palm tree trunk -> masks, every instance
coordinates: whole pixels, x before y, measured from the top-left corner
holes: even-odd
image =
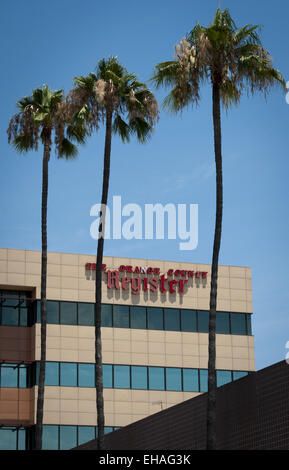
[[[216,358],[216,314],[217,292],[218,268],[218,262],[221,239],[222,223],[223,201],[222,163],[221,140],[221,124],[220,101],[220,92],[218,84],[213,84],[213,114],[214,136],[215,163],[216,165],[216,209],[215,230],[213,250],[211,279],[210,300],[209,331],[208,364],[208,390],[207,413],[207,450],[215,450],[217,446],[216,423]]]
[[[104,450],[104,411],[103,388],[102,359],[101,323],[102,274],[103,255],[105,227],[105,209],[107,205],[109,183],[111,146],[112,124],[112,113],[107,111],[106,122],[106,130],[104,156],[103,179],[101,206],[102,223],[99,224],[99,234],[102,233],[98,240],[96,266],[95,302],[95,356],[96,378],[96,401],[97,413],[98,435],[98,450]]]
[[[42,447],[43,411],[44,413],[44,390],[45,376],[46,354],[46,320],[47,316],[46,295],[47,265],[47,210],[48,188],[48,165],[50,154],[50,137],[44,142],[44,150],[42,172],[42,197],[41,220],[42,249],[41,268],[41,351],[38,390],[37,403],[36,432],[35,435],[35,448],[40,451]]]

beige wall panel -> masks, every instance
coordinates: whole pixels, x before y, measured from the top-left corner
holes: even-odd
[[[221,358],[217,357],[216,360],[216,369],[225,370],[232,370],[233,368],[233,362],[232,358]],[[207,364],[205,368],[209,367],[208,366]]]
[[[231,309],[231,302],[230,300],[226,300],[217,298],[217,310],[219,310],[229,312]]]
[[[0,260],[7,260],[8,258],[8,249],[4,248],[0,248]]]
[[[6,273],[0,273],[0,284],[6,285],[8,282],[8,274]]]
[[[231,289],[230,293],[231,297],[231,303],[234,301],[246,301],[246,290],[240,289]],[[243,307],[246,308],[246,306]]]
[[[232,340],[232,346],[235,347],[249,347],[249,338],[251,338],[244,335],[233,335],[231,336]]]
[[[60,413],[61,412],[44,410],[43,422],[44,426],[46,424],[55,425],[59,425],[61,420],[60,415]]]
[[[234,312],[246,312],[247,304],[246,306],[246,301],[236,300],[232,300],[231,298],[231,311]]]
[[[8,266],[7,264],[8,273],[23,274],[25,274],[25,262],[15,261],[9,261],[9,258],[8,260]]]
[[[246,370],[244,371],[250,370],[249,360],[248,359],[244,359],[236,358],[238,359],[233,358],[232,360],[233,364],[232,369],[235,370]]]
[[[47,267],[47,272],[48,276],[56,276],[60,278],[61,274],[61,265],[53,264],[48,264]]]
[[[25,250],[21,250],[7,249],[7,256],[8,260],[15,261],[25,261]]]
[[[197,344],[183,343],[182,346],[182,355],[187,355],[198,356],[199,354],[199,345]]]
[[[168,367],[182,367],[183,365],[183,360],[182,356],[179,356],[166,354],[166,361],[164,365]]]
[[[28,262],[30,263],[26,263],[26,271],[25,269],[26,274],[38,275],[39,277],[41,274],[41,265],[40,263],[36,263]]]
[[[230,346],[218,346],[216,349],[216,357],[223,358],[231,358],[232,356],[232,352],[235,349]],[[238,357],[240,356],[235,356]]]
[[[25,282],[25,275],[23,274],[8,273],[7,279],[7,283],[10,285],[17,286],[23,286]]]
[[[246,276],[246,269],[242,268],[244,267],[229,266],[230,278],[245,278]]]
[[[237,358],[244,359],[248,359],[249,357],[249,348],[245,347],[233,347],[232,350],[232,355],[233,359]]]
[[[232,339],[231,335],[223,334],[216,334],[216,344],[217,348],[220,346],[231,346],[232,344]]]

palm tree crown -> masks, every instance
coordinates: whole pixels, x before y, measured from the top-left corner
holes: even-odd
[[[207,28],[198,24],[175,47],[175,57],[173,61],[164,62],[157,65],[152,80],[157,87],[163,85],[172,87],[170,94],[165,98],[164,106],[173,111],[177,111],[190,104],[197,104],[199,100],[200,85],[207,79],[220,88],[220,97],[225,107],[234,104],[238,104],[243,90],[246,86],[251,94],[259,90],[266,95],[272,85],[279,84],[285,89],[285,82],[280,72],[272,67],[272,60],[268,52],[262,45],[258,33],[259,26],[248,24],[238,29],[228,10],[222,11],[218,9],[212,22]]]
[[[143,143],[151,136],[153,125],[158,117],[158,107],[157,102],[152,93],[145,84],[140,82],[135,74],[131,74],[121,65],[116,57],[110,57],[110,58],[99,61],[95,74],[91,72],[87,77],[81,76],[74,79],[76,87],[70,94],[72,102],[79,104],[79,117],[86,118],[90,131],[98,128],[99,121],[104,119],[110,114],[113,119],[112,130],[114,134],[119,134],[121,138],[124,142],[129,142],[131,134],[136,134],[138,139]]]
[[[46,84],[41,88],[34,89],[31,96],[25,96],[17,102],[19,112],[11,118],[7,132],[9,144],[11,142],[19,153],[26,152],[30,150],[38,150],[39,139],[43,144],[48,141],[50,147],[52,143],[52,135],[54,132],[54,141],[58,157],[73,158],[77,155],[78,151],[76,145],[72,142],[84,143],[86,134],[85,128],[82,124],[80,119],[75,119],[75,108],[64,97],[63,90],[51,91]]]

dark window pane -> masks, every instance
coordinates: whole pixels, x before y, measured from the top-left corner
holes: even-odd
[[[251,318],[251,314],[247,314],[246,317],[247,315],[247,333],[248,335],[252,335],[252,331]]]
[[[78,303],[78,323],[79,325],[88,326],[93,326],[94,324],[94,304],[88,303]]]
[[[166,390],[179,391],[183,390],[182,389],[181,373],[181,369],[179,368],[166,368]]]
[[[183,387],[184,391],[198,392],[199,390],[199,385],[198,370],[196,369],[183,369]]]
[[[114,388],[126,388],[124,389],[130,388],[130,368],[129,366],[119,365],[115,365],[114,368]]]
[[[232,334],[245,335],[246,335],[246,314],[238,313],[232,313],[231,316],[231,320]]]
[[[47,323],[52,324],[59,324],[59,302],[55,301],[47,301]],[[40,303],[40,313],[41,311],[41,301]]]
[[[217,312],[216,315],[216,333],[221,334],[230,334],[230,322],[229,313],[223,312]]]
[[[18,368],[17,366],[12,364],[7,365],[2,363],[1,368],[1,387],[5,387],[16,388],[18,387]]]
[[[182,331],[192,332],[196,332],[197,331],[196,322],[196,311],[194,310],[181,310],[181,322],[182,328],[181,326]]]
[[[149,389],[156,390],[163,390],[165,389],[164,382],[164,368],[162,367],[149,367]]]
[[[112,377],[112,365],[104,365],[102,366],[103,376],[103,387],[106,388],[112,388],[113,384]]]
[[[79,382],[78,386],[81,387],[95,387],[95,368],[94,364],[80,364],[82,363],[78,364],[79,372]]]
[[[60,366],[60,385],[63,386],[77,386],[77,364],[73,363],[61,363]]]
[[[95,439],[95,427],[93,426],[79,426],[78,429],[78,445],[88,442]]]
[[[38,299],[36,302],[36,319],[37,323],[40,323],[41,321],[41,303]]]
[[[60,426],[60,449],[62,450],[66,449],[70,449],[77,446],[77,430],[76,426]]]
[[[110,304],[102,304],[101,307],[101,323],[103,327],[112,327],[112,305]]]
[[[148,313],[148,329],[162,330],[164,329],[163,320],[163,308],[150,307],[147,309]]]
[[[125,305],[113,305],[113,326],[116,327],[125,328],[129,328],[129,307]]]
[[[248,372],[246,371],[233,371],[233,380],[237,380],[248,375]]]
[[[209,311],[198,311],[198,331],[201,332],[208,333],[209,325]]]
[[[19,310],[18,308],[8,307],[2,306],[2,325],[7,326],[18,326],[19,316]]]
[[[19,325],[22,326],[27,326],[28,320],[28,309],[26,308],[20,308],[20,312]]]
[[[200,392],[207,392],[208,390],[208,370],[206,369],[201,369],[200,372]]]
[[[26,433],[25,429],[19,429],[18,432],[18,447],[17,445],[18,450],[26,450]]]
[[[57,362],[47,362],[46,364],[45,377],[45,385],[50,386],[59,386],[59,363]]]
[[[217,387],[219,387],[228,383],[232,381],[232,376],[231,371],[227,371],[220,370],[216,371],[217,377]]]
[[[19,387],[22,388],[26,388],[27,386],[27,367],[29,366],[25,366],[21,365],[19,367]]]
[[[137,306],[132,306],[131,308],[130,306],[131,324],[131,328],[140,329],[146,329],[146,309],[145,307]]]
[[[147,367],[143,366],[132,366],[132,388],[135,389],[146,389],[148,388],[147,379]]]
[[[17,440],[17,434],[14,430],[14,432],[10,429],[0,429],[0,450],[16,450]]]
[[[60,302],[60,312],[61,324],[74,325],[78,324],[77,323],[77,303],[73,302]]]
[[[175,331],[179,331],[180,329],[180,313],[179,309],[166,308],[164,309],[165,321],[165,328],[166,330]]]
[[[47,450],[58,450],[58,433],[59,431],[58,426],[54,425],[44,425],[43,428],[42,449]]]

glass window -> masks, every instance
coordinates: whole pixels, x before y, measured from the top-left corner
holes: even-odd
[[[26,430],[24,429],[19,429],[18,432],[18,444],[17,449],[20,450],[26,450]]]
[[[182,331],[192,332],[196,332],[197,331],[196,322],[196,311],[194,310],[181,310],[181,327]]]
[[[112,365],[104,365],[102,366],[103,376],[103,387],[106,388],[111,388],[113,387],[112,372]]]
[[[80,364],[82,363],[78,364],[79,381],[78,386],[81,387],[95,387],[95,368],[94,364]]]
[[[77,364],[75,363],[65,363],[65,362],[60,364],[60,385],[63,386],[77,386]]]
[[[121,365],[114,365],[114,388],[123,388],[125,389],[130,388],[130,368],[129,366]]]
[[[101,307],[101,325],[104,327],[112,327],[112,305],[110,304],[102,304]]]
[[[114,327],[123,328],[129,328],[129,307],[126,305],[113,305],[113,325]]]
[[[46,362],[45,375],[45,385],[50,386],[59,386],[59,363],[57,362]],[[40,367],[40,363],[38,363],[39,365]]]
[[[140,329],[146,329],[146,307],[138,306],[132,306],[130,308],[131,324],[131,328]]]
[[[52,324],[59,324],[59,302],[55,301],[47,301],[47,323]],[[41,301],[40,303],[40,322],[41,320]]]
[[[209,311],[198,311],[198,331],[201,332],[208,333],[209,329]]]
[[[36,302],[36,322],[39,323],[41,322],[41,303],[38,299]]]
[[[201,369],[200,372],[200,392],[207,392],[208,390],[208,370],[206,369]]]
[[[216,333],[221,334],[230,334],[230,322],[229,313],[223,312],[216,312]]]
[[[166,368],[166,390],[178,391],[182,391],[182,386],[181,369],[179,368]]]
[[[163,390],[165,389],[164,384],[165,386],[164,379],[164,368],[162,367],[149,367],[149,389],[156,390]]]
[[[18,386],[18,369],[17,365],[13,364],[2,364],[1,367],[1,387],[17,388]]]
[[[217,387],[219,387],[228,383],[232,381],[232,375],[231,371],[223,370],[218,370],[216,371],[217,377]]]
[[[199,385],[198,370],[196,369],[183,369],[183,389],[184,391],[197,392],[199,391]]]
[[[231,316],[231,324],[232,334],[245,335],[247,334],[246,329],[246,314],[238,313],[232,313]]]
[[[19,368],[19,388],[26,388],[27,386],[27,369],[29,366],[24,365],[20,365]]]
[[[171,331],[179,331],[180,329],[180,313],[179,309],[167,308],[164,309],[165,323],[165,329]]]
[[[78,429],[78,445],[80,445],[95,439],[95,427],[93,426],[79,426]]]
[[[78,324],[77,323],[77,303],[75,302],[60,302],[61,322],[61,324],[74,325]]]
[[[17,448],[17,432],[13,431],[10,429],[1,428],[3,429],[0,429],[0,450],[16,450]]]
[[[18,326],[19,309],[18,308],[2,306],[2,325],[7,326]],[[5,304],[7,303],[6,301]]]
[[[148,329],[162,330],[164,329],[163,320],[163,308],[150,307],[146,310],[148,310]]]
[[[27,326],[28,322],[28,309],[26,308],[20,308],[20,312],[19,323],[20,326]]]
[[[147,377],[147,367],[143,366],[132,366],[132,388],[135,389],[146,389],[148,388]]]
[[[105,426],[104,429],[104,434],[107,434],[113,431],[113,427]]]
[[[77,446],[77,427],[75,426],[71,426],[68,425],[64,426],[60,426],[60,449],[62,450],[69,449],[73,448]]]
[[[58,437],[59,429],[57,425],[43,425],[42,450],[58,450]]]
[[[246,371],[233,371],[233,380],[237,380],[248,375],[248,372]]]
[[[78,324],[80,325],[89,326],[93,326],[94,324],[94,304],[90,303],[78,303]]]
[[[247,320],[247,333],[248,335],[252,335],[252,331],[251,318],[251,314],[246,314]]]

